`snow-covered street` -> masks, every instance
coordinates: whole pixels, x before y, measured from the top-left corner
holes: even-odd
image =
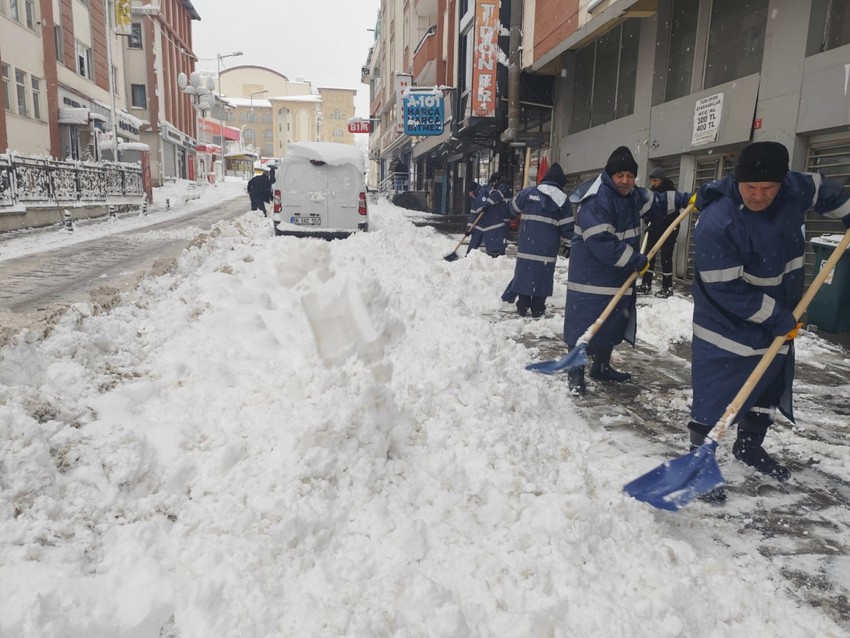
[[[561,355],[565,263],[559,263],[555,294],[543,319],[520,318],[498,297],[513,274],[514,260],[475,253],[453,263],[443,260],[460,239],[412,224],[405,211],[382,200],[370,205],[370,232],[335,241],[272,237],[267,219],[247,212],[197,239],[170,272],[144,280],[110,309],[81,301],[56,320],[48,332],[21,331],[0,350],[0,634],[25,638],[180,638],[296,636],[531,637],[850,636],[850,541],[848,423],[850,353],[809,333],[799,338],[798,365],[810,371],[803,379],[796,428],[783,420],[765,442],[796,472],[785,495],[732,460],[726,444],[717,453],[728,482],[743,485],[722,508],[697,501],[678,513],[657,511],[624,495],[623,485],[685,447],[689,381],[687,360],[692,305],[686,295],[643,303],[638,316],[639,349],[614,356],[647,372],[615,392],[593,384],[585,400],[569,396],[565,379],[526,372],[527,362]],[[807,503],[824,524],[804,527],[815,515],[799,506],[825,477],[834,477],[839,493],[826,509]],[[642,407],[681,424],[681,435],[635,422]],[[787,524],[806,528],[770,546],[775,512],[787,503]],[[766,497],[779,504],[764,518],[757,507]],[[809,545],[830,546],[832,553],[809,551]]]

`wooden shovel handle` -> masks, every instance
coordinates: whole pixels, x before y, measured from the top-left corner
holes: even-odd
[[[609,302],[603,311],[597,319],[578,340],[577,345],[582,343],[587,344],[610,315],[620,300],[629,289],[638,276],[638,272],[634,270]],[[695,205],[691,204],[683,210],[664,232],[654,246],[646,254],[647,260],[651,260],[660,249],[669,237],[678,227],[682,221],[692,212],[696,209]]]
[[[783,345],[786,339],[786,335],[782,335],[775,338],[757,365],[727,408],[723,415],[711,431],[708,436],[716,441],[720,440],[765,372]],[[793,311],[794,318],[799,321],[820,288],[847,248],[850,244],[850,229],[848,229],[802,298]]]
[[[467,236],[471,235],[471,234],[483,216],[486,211],[482,210],[477,216],[469,230],[465,232],[461,239],[456,246],[453,252],[456,252],[460,247]]]

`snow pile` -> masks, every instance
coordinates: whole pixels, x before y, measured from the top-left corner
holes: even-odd
[[[677,515],[653,510],[623,495],[623,482],[644,472],[643,460],[617,449],[604,430],[578,417],[564,381],[523,371],[538,354],[517,341],[529,331],[558,333],[558,317],[537,322],[500,316],[498,297],[512,275],[513,261],[474,253],[452,264],[442,259],[457,240],[409,224],[400,210],[383,201],[370,207],[374,231],[338,241],[271,237],[266,220],[249,214],[224,224],[186,251],[174,272],[146,281],[108,314],[88,304],[76,304],[43,339],[26,332],[0,352],[0,635],[21,637],[416,636],[438,637],[840,635],[836,625],[787,597],[786,582],[762,556],[706,524],[699,504]],[[684,309],[652,329],[658,342],[679,337]]]

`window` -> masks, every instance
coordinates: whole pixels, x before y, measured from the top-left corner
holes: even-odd
[[[25,14],[25,22],[26,26],[30,29],[34,29],[36,20],[35,17],[35,12],[33,2],[32,0],[24,0]]]
[[[850,5],[844,0],[812,0],[812,4],[806,53],[807,57],[812,55],[850,44]]]
[[[11,112],[10,76],[10,65],[3,63],[2,66],[2,76],[4,99],[4,109]]]
[[[128,39],[128,47],[134,49],[143,49],[142,31],[142,27],[141,23],[132,23],[131,28],[131,32]]]
[[[93,79],[92,50],[78,41],[76,43],[77,71],[80,75],[89,79]]]
[[[693,75],[694,61],[694,53],[697,31],[697,22],[698,12],[694,10],[692,3],[688,0],[674,0],[671,12],[666,88],[665,93],[665,102],[690,94]]]
[[[713,0],[703,88],[705,89],[755,73],[761,69],[769,0]]]
[[[140,108],[147,108],[146,95],[146,86],[142,84],[131,84],[131,102],[133,107]]]
[[[16,21],[20,22],[20,12],[18,4],[18,0],[9,0],[9,16]]]
[[[61,25],[54,25],[54,41],[56,52],[56,60],[61,63],[64,63],[64,42],[63,29]]]
[[[334,137],[340,137],[344,136],[345,132],[340,128],[339,127],[335,127],[332,133],[333,138]]]
[[[18,114],[25,117],[28,115],[27,107],[26,84],[26,72],[16,69],[15,73],[17,93],[17,106]]]
[[[578,132],[632,114],[634,109],[638,47],[640,38],[640,20],[629,20],[601,37],[576,53],[574,87],[572,103],[571,132]]]
[[[41,79],[35,76],[31,76],[32,102],[33,117],[38,120],[41,120],[40,91],[40,85]]]

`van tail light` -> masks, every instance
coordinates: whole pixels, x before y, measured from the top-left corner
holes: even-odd
[[[363,216],[365,216],[368,214],[367,207],[366,196],[365,192],[359,192],[359,200],[358,213]]]
[[[274,192],[273,207],[273,213],[280,213],[282,208],[281,205],[281,190],[277,188]]]

